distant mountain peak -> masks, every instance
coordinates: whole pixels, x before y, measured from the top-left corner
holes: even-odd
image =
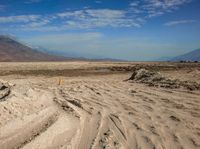
[[[66,58],[64,57],[51,55],[46,53],[35,50],[30,47],[23,44],[16,40],[16,39],[9,36],[4,35],[0,35],[0,61],[59,61],[66,60]]]
[[[195,49],[197,50],[194,50],[185,54],[178,56],[172,59],[172,61],[200,61],[200,49]]]

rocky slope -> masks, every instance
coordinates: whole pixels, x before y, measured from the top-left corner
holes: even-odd
[[[200,61],[200,49],[196,49],[198,50],[194,50],[190,52],[176,57],[171,60],[174,61]]]
[[[67,59],[63,57],[61,57],[50,55],[46,53],[41,52],[34,50],[31,48],[9,37],[5,36],[0,36],[0,61],[62,61]]]

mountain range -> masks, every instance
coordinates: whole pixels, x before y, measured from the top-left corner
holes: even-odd
[[[24,62],[29,61],[63,61],[67,59],[67,58],[60,56],[56,56],[36,50],[33,49],[28,46],[25,45],[19,42],[14,39],[10,38],[11,37],[1,35],[0,38],[0,61],[20,61]]]
[[[197,49],[192,51],[179,56],[172,58],[171,61],[200,61],[200,49]]]
[[[125,61],[123,60],[107,58],[99,58],[91,59],[79,56],[72,54],[60,53],[55,51],[51,51],[47,49],[41,48],[42,47],[33,48],[22,43],[13,38],[8,36],[0,35],[0,62],[28,62],[47,61],[69,61],[73,60],[90,61]]]
[[[89,59],[82,57],[70,57],[70,55],[67,55],[63,53],[61,53],[67,57],[61,56],[60,57],[61,54],[59,53],[54,52],[42,49],[32,48],[28,46],[23,44],[15,39],[12,38],[8,36],[0,35],[0,61],[3,62],[15,61],[18,62],[18,61],[25,62],[31,61],[29,62],[40,61],[59,61],[74,60],[78,60],[101,61],[125,61],[123,60],[107,58],[101,58]],[[200,49],[198,49],[188,53],[172,58],[163,58],[156,61],[200,61]]]

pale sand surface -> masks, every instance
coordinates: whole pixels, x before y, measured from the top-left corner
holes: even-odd
[[[1,80],[8,83],[12,86],[10,95],[6,97],[4,101],[0,101],[0,149],[11,149],[15,148],[32,149],[92,149],[149,149],[196,149],[200,148],[200,91],[190,91],[182,89],[171,89],[154,87],[150,87],[144,84],[123,81],[131,76],[131,72],[104,74],[92,74],[85,76],[80,74],[77,76],[50,76],[40,75],[34,76],[14,74],[1,76]],[[199,80],[199,71],[196,67],[189,72],[186,70],[167,71],[162,72],[164,75],[172,78]],[[51,63],[48,68],[53,69],[56,64],[56,69],[69,68],[69,69],[92,67],[99,65],[94,63],[90,64],[74,62],[75,65],[62,63],[60,68],[58,68],[58,64]],[[4,69],[9,70],[13,67],[22,69],[21,64],[11,64],[5,63],[0,65],[1,73]],[[120,64],[110,64],[100,63],[100,67],[111,66],[115,66]],[[35,69],[25,62],[22,66],[28,69]],[[47,63],[41,65],[37,63],[39,69],[41,70]],[[128,63],[124,63],[120,65],[128,65]],[[186,77],[182,76],[184,72]],[[30,67],[25,66],[23,65],[29,65]]]

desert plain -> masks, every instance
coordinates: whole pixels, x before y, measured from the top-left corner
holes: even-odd
[[[0,63],[0,120],[0,149],[87,149],[196,149],[200,148],[200,90],[198,86],[200,82],[200,63],[179,63],[157,62],[52,62],[18,63],[13,62],[11,63]],[[143,69],[149,70],[158,73],[164,78],[172,80],[179,80],[177,86],[177,81],[162,85],[164,79],[152,79],[160,83],[149,82],[134,80],[128,80],[136,70]],[[188,82],[192,82],[189,87],[187,85]]]

